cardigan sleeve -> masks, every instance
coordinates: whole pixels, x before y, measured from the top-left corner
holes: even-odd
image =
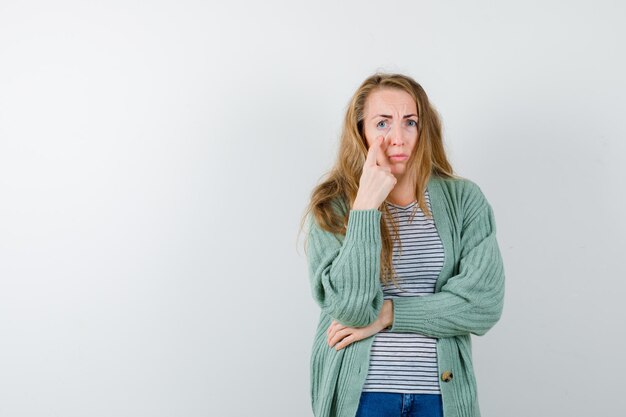
[[[390,330],[396,332],[413,332],[439,338],[472,333],[476,335],[484,335],[499,319],[503,310],[504,287],[504,269],[501,255],[496,238],[496,229],[493,210],[482,194],[478,191],[479,209],[473,211],[462,227],[460,239],[461,243],[458,273],[448,279],[439,292],[427,296],[397,297],[393,299],[394,320]]]
[[[381,248],[380,221],[382,213],[376,209],[366,210],[350,210],[345,236],[342,241],[338,235],[322,230],[311,215],[309,221],[308,248],[307,253],[310,285],[313,298],[323,311],[342,324],[352,327],[366,327],[377,319],[384,301],[382,289],[379,281]]]

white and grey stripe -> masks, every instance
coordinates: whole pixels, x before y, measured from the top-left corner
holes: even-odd
[[[400,333],[384,330],[376,334],[372,345],[368,372],[363,391],[434,394],[440,394],[437,364],[436,339],[416,333]],[[433,220],[426,217],[415,201],[405,207],[387,203],[390,213],[398,223],[401,246],[396,242],[394,246],[393,261],[400,289],[391,282],[383,287],[384,299],[392,299],[397,297],[420,296],[434,293],[435,284],[444,262],[443,246]],[[428,190],[425,194],[427,204],[430,210],[430,202]]]

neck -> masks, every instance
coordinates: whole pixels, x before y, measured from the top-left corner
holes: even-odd
[[[409,179],[407,175],[405,175],[398,179],[398,181],[391,192],[388,194],[387,200],[394,204],[404,206],[416,200],[415,191],[415,184]]]

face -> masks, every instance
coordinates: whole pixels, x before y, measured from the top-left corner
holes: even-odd
[[[418,122],[416,102],[408,93],[402,90],[388,88],[373,91],[366,100],[364,112],[363,128],[368,147],[381,135],[385,138],[381,147],[382,152],[379,153],[379,159],[386,158],[378,161],[379,165],[389,164],[391,171],[397,178],[402,177],[407,170],[407,162],[418,140]]]

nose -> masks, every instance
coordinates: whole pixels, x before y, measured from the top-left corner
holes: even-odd
[[[402,145],[403,143],[403,133],[401,125],[401,123],[394,123],[390,128],[389,134],[388,137],[389,144],[394,145]]]

